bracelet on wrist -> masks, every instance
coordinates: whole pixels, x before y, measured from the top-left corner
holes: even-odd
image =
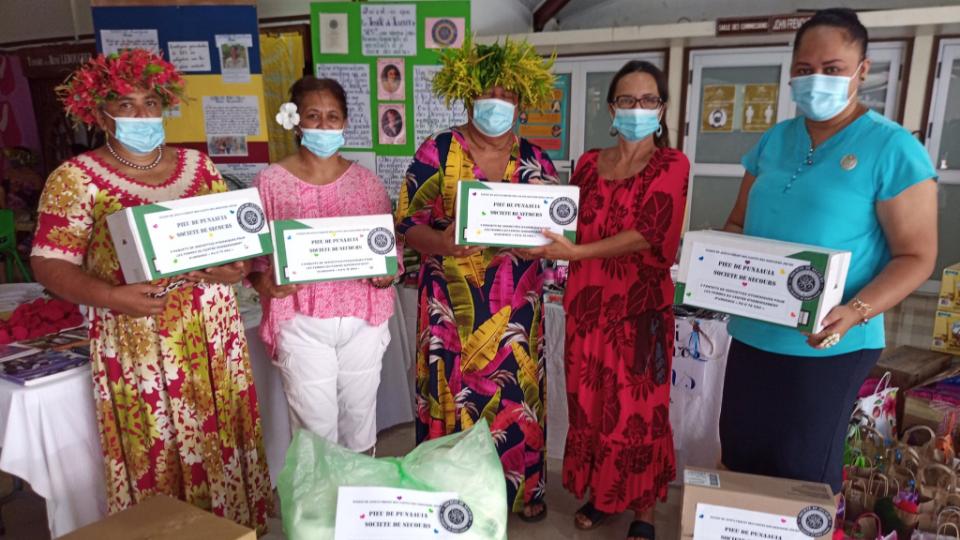
[[[864,301],[858,296],[855,296],[848,304],[861,316],[861,320],[860,324],[863,325],[867,323],[873,310],[872,306]]]

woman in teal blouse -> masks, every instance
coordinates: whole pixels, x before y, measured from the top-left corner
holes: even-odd
[[[784,327],[741,318],[732,319],[729,330],[734,339],[729,355],[720,424],[723,464],[731,470],[828,483],[840,491],[844,434],[857,391],[885,345],[883,312],[901,301],[932,275],[936,256],[937,228],[936,173],[923,146],[904,128],[867,108],[856,95],[871,66],[866,54],[867,32],[851,9],[821,10],[798,30],[795,41],[790,86],[799,116],[775,125],[742,160],[746,173],[725,229],[749,235],[852,251],[852,261],[845,287],[844,303],[829,312],[823,332],[808,336]]]

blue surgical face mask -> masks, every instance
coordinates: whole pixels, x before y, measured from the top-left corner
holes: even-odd
[[[301,145],[305,147],[320,158],[328,158],[333,155],[346,143],[343,134],[343,130],[307,129],[301,128]]]
[[[165,139],[165,135],[162,117],[148,117],[144,118],[136,117],[114,117],[107,114],[115,123],[115,130],[114,137],[128,150],[137,154],[149,154],[162,145]]]
[[[479,131],[488,136],[495,137],[502,135],[509,131],[514,126],[514,116],[516,108],[515,104],[499,99],[492,98],[488,99],[479,99],[473,102],[473,124]]]
[[[659,109],[643,109],[639,108],[627,109],[618,109],[615,110],[613,126],[625,140],[632,142],[639,141],[658,131],[660,127]]]
[[[817,74],[795,77],[790,80],[791,94],[793,99],[801,113],[806,117],[815,121],[824,121],[832,119],[845,109],[853,97],[849,94],[850,84],[853,78],[860,71],[861,63],[852,77]]]

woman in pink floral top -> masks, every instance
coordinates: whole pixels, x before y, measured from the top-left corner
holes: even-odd
[[[260,335],[280,371],[294,427],[306,429],[355,451],[369,451],[376,442],[375,412],[382,357],[390,338],[387,322],[393,313],[394,293],[391,277],[282,286],[276,286],[268,258],[256,260],[249,280],[261,295],[264,312]],[[347,119],[346,95],[337,81],[307,76],[293,85],[290,98],[297,109],[287,104],[276,119],[290,129],[295,126],[301,145],[299,151],[262,171],[256,180],[269,220],[277,220],[384,214],[391,213],[391,204],[385,188],[373,172],[344,158],[337,152],[344,142],[342,133]]]

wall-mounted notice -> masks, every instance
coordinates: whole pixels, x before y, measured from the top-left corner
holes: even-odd
[[[464,39],[465,29],[465,18],[460,17],[444,18],[431,18],[429,17],[425,19],[425,47],[431,49],[437,49],[450,47],[457,48],[461,47]]]
[[[118,52],[124,49],[143,49],[155,51],[160,51],[157,29],[101,29],[100,34],[103,53],[107,55]]]
[[[259,100],[258,96],[204,96],[202,100],[205,122],[205,131],[208,136],[217,135],[237,135],[256,136],[260,135],[260,119]]]
[[[432,83],[435,74],[440,70],[442,66],[430,65],[414,66],[414,115],[415,143],[417,147],[429,136],[442,130],[466,123],[467,119],[467,111],[461,102],[454,103],[448,108],[443,100],[436,97],[433,92]]]
[[[706,132],[733,132],[733,118],[736,95],[736,85],[704,85],[703,90],[703,101],[701,115],[701,131]]]
[[[252,46],[252,36],[248,34],[237,34],[235,35],[215,35],[215,41],[220,55],[221,69],[224,82],[235,83],[250,83],[250,64],[248,56],[248,48]]]
[[[405,110],[402,104],[388,104],[380,103],[378,110],[378,120],[379,132],[378,136],[379,144],[384,145],[406,145],[406,132],[407,128],[405,114]]]
[[[188,41],[174,42],[172,41],[167,43],[169,55],[169,61],[180,71],[185,73],[190,72],[208,72],[212,69],[209,43],[205,41]]]
[[[319,45],[321,54],[349,54],[349,41],[348,14],[344,13],[319,13],[319,35],[320,33]]]
[[[370,66],[366,64],[316,64],[316,77],[330,78],[338,81],[343,87],[346,93],[348,102],[348,124],[344,134],[346,142],[345,146],[349,148],[372,148],[373,142],[370,113]]]
[[[222,175],[228,175],[240,182],[245,187],[251,187],[254,180],[257,174],[269,165],[266,163],[217,163],[216,167]]]
[[[384,184],[392,201],[396,201],[399,195],[400,187],[404,181],[407,168],[411,165],[413,157],[409,156],[377,156],[376,161],[376,174]]]
[[[385,5],[381,4],[370,5],[365,3],[361,7],[361,25],[362,51],[364,56],[417,56],[417,36],[416,5],[412,4]]]

